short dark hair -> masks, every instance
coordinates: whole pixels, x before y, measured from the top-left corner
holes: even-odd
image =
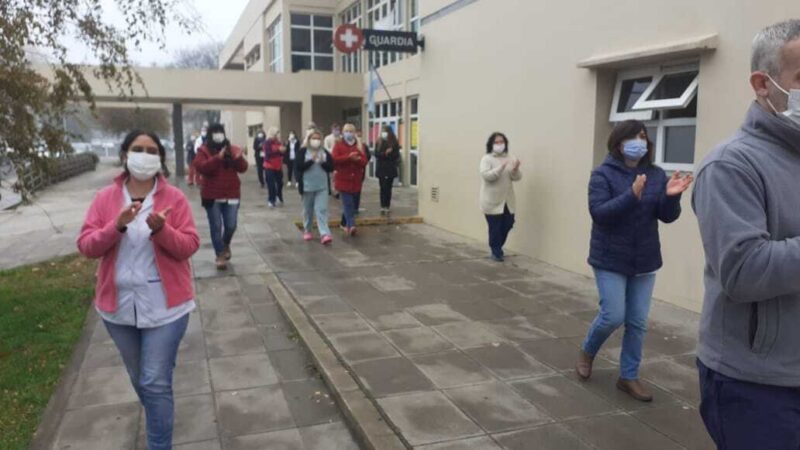
[[[507,137],[504,133],[500,132],[493,132],[487,141],[486,146],[486,154],[492,153],[495,139],[499,136],[503,138],[506,144],[505,154],[509,151],[509,141]]]
[[[144,135],[149,137],[155,142],[159,152],[162,168],[162,173],[165,177],[169,177],[170,173],[166,163],[166,150],[160,139],[155,133],[136,129],[128,133],[125,137],[120,147],[120,151],[119,156],[121,161],[123,161],[123,157],[129,150],[133,142],[140,136]],[[125,167],[125,172],[128,173],[127,167]]]
[[[617,124],[612,131],[609,137],[607,145],[609,154],[620,161],[624,161],[624,156],[622,152],[622,145],[624,141],[630,140],[636,138],[644,130],[647,143],[648,152],[639,162],[639,166],[652,164],[654,160],[654,145],[647,133],[647,128],[643,122],[636,120],[627,120]]]

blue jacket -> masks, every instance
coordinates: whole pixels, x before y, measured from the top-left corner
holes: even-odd
[[[589,263],[594,268],[615,272],[628,276],[653,272],[663,266],[658,229],[658,220],[669,223],[678,219],[681,212],[680,195],[671,197],[666,196],[667,175],[660,167],[650,164],[634,168],[627,167],[624,162],[609,155],[604,162],[592,172],[589,187],[589,210],[593,221],[591,237]],[[641,201],[633,194],[632,186],[638,174],[645,174],[647,179]]]

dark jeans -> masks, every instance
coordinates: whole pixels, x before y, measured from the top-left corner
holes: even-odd
[[[189,313],[177,320],[159,327],[140,329],[133,326],[118,325],[104,321],[105,326],[119,351],[133,386],[145,410],[147,442],[149,450],[167,450],[172,448],[173,425],[174,421],[173,374],[178,348],[188,326]]]
[[[343,213],[342,218],[342,225],[349,228],[355,226],[355,212],[358,208],[356,198],[360,197],[360,193],[358,194],[346,193],[340,193]]]
[[[737,380],[721,374],[707,367],[698,358],[697,363],[699,373],[701,397],[700,412],[709,434],[720,450],[779,450],[800,449],[800,389],[796,388],[764,385]]]
[[[380,200],[382,208],[388,208],[391,206],[392,192],[394,177],[379,177],[380,191]]]
[[[259,182],[262,187],[264,187],[265,183],[264,171],[263,164],[263,158],[257,157],[256,158],[256,167],[255,167]]]
[[[295,162],[293,160],[289,160],[291,161],[286,165],[287,169],[287,174],[288,180],[287,178],[288,183],[293,181],[293,177],[294,171],[295,165],[294,167]]]
[[[210,227],[211,239],[216,255],[219,256],[231,242],[237,227],[239,204],[233,204],[214,202],[205,207]]]
[[[489,245],[494,256],[501,257],[504,255],[502,247],[504,246],[510,231],[513,227],[515,222],[515,215],[511,214],[506,204],[503,214],[491,215],[485,215],[488,224],[489,238]]]
[[[356,193],[348,194],[351,198],[352,204],[352,210],[353,220],[349,222],[346,216],[346,210],[343,197],[341,198],[342,202],[342,209],[343,211],[341,219],[342,224],[350,223],[350,225],[345,225],[351,227],[355,226],[355,218],[359,213],[360,204],[361,196],[361,192]]]
[[[283,187],[283,175],[282,170],[278,170],[266,169],[266,180],[268,191],[268,202],[274,204],[278,200],[283,201],[282,191]]]

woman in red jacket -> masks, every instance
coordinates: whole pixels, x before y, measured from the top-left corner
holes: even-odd
[[[267,139],[264,143],[262,148],[264,165],[268,192],[268,205],[271,209],[276,205],[283,205],[283,200],[282,193],[283,167],[284,155],[286,152],[286,148],[280,139],[279,130],[273,126],[267,133]]]
[[[98,192],[88,211],[77,241],[79,251],[87,257],[100,259],[97,275],[95,307],[120,353],[135,391],[145,411],[148,449],[171,450],[174,418],[173,375],[179,345],[187,328],[190,313],[195,307],[192,274],[189,260],[199,247],[199,240],[188,201],[182,192],[168,183],[164,175],[165,149],[156,135],[134,130],[123,140],[120,156],[126,170],[112,184]]]
[[[335,168],[334,184],[336,189],[341,195],[342,204],[345,220],[343,224],[346,234],[352,236],[356,234],[355,214],[356,202],[356,196],[360,194],[365,173],[365,167],[368,161],[366,150],[362,142],[357,138],[355,125],[347,123],[343,129],[343,139],[335,144],[332,154]]]
[[[216,265],[219,270],[227,270],[227,263],[231,258],[231,252],[230,245],[237,226],[240,200],[240,184],[239,174],[247,170],[248,164],[240,148],[231,144],[226,137],[224,128],[222,124],[214,124],[208,127],[209,140],[201,146],[195,158],[195,166],[198,172],[203,175],[204,181],[201,191],[201,202],[207,213],[210,229],[212,242],[216,255]]]

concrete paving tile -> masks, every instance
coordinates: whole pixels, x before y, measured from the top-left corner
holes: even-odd
[[[300,348],[299,338],[294,330],[290,329],[288,325],[282,324],[272,324],[274,325],[260,326],[258,327],[258,331],[263,337],[263,343],[268,351],[287,350]]]
[[[378,333],[370,331],[370,332],[337,335],[331,338],[331,342],[338,353],[349,362],[354,362],[372,359],[399,356],[399,354],[385,338]]]
[[[549,338],[549,335],[533,326],[527,317],[516,316],[512,318],[492,321],[482,321],[481,323],[490,329],[494,333],[501,337],[510,341],[518,342],[536,339],[542,339]]]
[[[118,349],[113,342],[102,343],[92,344],[87,348],[85,357],[82,366],[81,365],[82,370],[91,369],[102,367],[111,367],[124,365]]]
[[[694,354],[690,354],[686,355],[681,355],[672,357],[667,359],[677,363],[681,365],[690,370],[697,370],[697,356]]]
[[[286,350],[274,351],[269,352],[269,357],[276,372],[280,380],[284,382],[302,380],[315,377],[317,373],[309,356],[303,349],[298,348]]]
[[[697,406],[700,402],[700,394],[698,376],[698,372],[672,361],[661,361],[643,364],[640,369],[641,377],[672,393],[693,405]]]
[[[205,441],[183,444],[174,446],[175,450],[221,450],[220,441],[217,439]]]
[[[253,353],[262,353],[266,351],[261,335],[256,328],[246,328],[242,329],[229,331],[206,331],[205,333],[208,356],[214,358],[225,356],[230,356]]]
[[[563,313],[571,314],[588,311],[596,312],[598,307],[598,300],[595,298],[588,298],[581,296],[575,295],[569,292],[560,292],[562,293],[542,294],[533,297],[538,301],[543,302],[553,308]]]
[[[408,308],[407,312],[414,316],[418,320],[425,325],[430,326],[440,325],[452,322],[459,322],[468,321],[469,318],[453,310],[449,305],[442,303],[435,303]]]
[[[580,384],[586,389],[597,395],[602,397],[617,407],[627,412],[635,411],[673,405],[680,404],[680,400],[672,394],[656,386],[644,379],[642,381],[650,392],[652,393],[654,398],[652,402],[646,403],[635,400],[630,396],[616,388],[616,382],[619,376],[619,369],[594,369],[591,380]],[[573,380],[577,381],[577,375],[572,371],[564,374]]]
[[[282,389],[296,426],[301,427],[340,421],[341,417],[338,407],[324,383],[318,378],[307,379],[307,380],[282,383]]]
[[[551,314],[557,312],[557,310],[549,305],[531,298],[517,295],[505,297],[489,300],[493,303],[504,309],[521,316],[530,316],[544,314]]]
[[[506,343],[502,343],[498,345],[492,345],[464,350],[468,355],[488,369],[498,377],[503,380],[507,380],[552,374],[553,369],[541,363],[521,352],[511,345]]]
[[[253,318],[258,325],[269,325],[277,323],[281,323],[286,320],[282,314],[278,305],[276,304],[257,304],[253,305],[250,305],[250,310]]]
[[[98,450],[121,449],[133,449],[138,430],[140,407],[137,402],[83,408],[65,412],[53,446],[53,450]]]
[[[562,314],[546,314],[542,315],[535,315],[530,317],[531,323],[536,327],[556,337],[581,337],[586,335],[588,328],[584,322],[570,315]]]
[[[650,327],[645,337],[644,352],[671,356],[680,355],[691,353],[695,353],[697,342],[695,337],[690,337],[684,336],[674,333],[667,333]]]
[[[502,450],[502,448],[489,437],[477,437],[479,438],[464,439],[462,440],[450,441],[442,443],[415,447],[421,450]]]
[[[546,285],[542,284],[541,281],[535,280],[514,280],[510,281],[504,281],[500,282],[501,285],[509,289],[511,289],[524,295],[533,296],[549,290],[550,288]]]
[[[223,450],[262,450],[266,449],[273,450],[305,450],[299,431],[296,429],[289,429],[266,433],[243,436],[223,440]]]
[[[657,450],[679,450],[684,448],[664,435],[648,427],[642,427],[641,423],[627,414],[598,416],[566,423],[569,429],[584,441],[600,450],[640,449]]]
[[[385,292],[402,291],[415,289],[418,285],[414,281],[395,275],[386,275],[388,276],[370,277],[366,279],[372,286],[381,291]]]
[[[200,360],[196,361],[182,361],[177,364],[173,376],[173,389],[175,397],[210,393],[211,389],[208,365],[207,360]]]
[[[468,323],[455,322],[433,327],[434,330],[456,346],[462,349],[502,343],[504,339],[491,332],[490,329],[478,322],[472,321]]]
[[[511,387],[520,393],[525,399],[541,408],[547,413],[558,420],[568,420],[576,418],[598,415],[616,411],[616,407],[603,398],[582,387],[579,383],[560,375],[549,377],[511,382]]]
[[[202,332],[195,332],[191,333],[187,333],[183,338],[180,344],[177,359],[179,364],[184,362],[205,360],[207,356],[207,350],[205,338]]]
[[[579,349],[570,339],[539,339],[520,343],[519,348],[537,360],[546,364],[558,370],[568,370],[574,368],[577,360]]]
[[[217,412],[222,436],[228,437],[265,432],[274,430],[294,427],[292,416],[282,390],[279,385],[244,390],[220,392],[216,393]]]
[[[411,445],[415,446],[476,436],[483,434],[480,428],[457,408],[453,404],[449,399],[439,392],[427,392],[386,398],[378,400],[379,405]]]
[[[317,325],[325,334],[329,336],[346,333],[352,333],[372,330],[367,322],[354,312],[347,312],[349,313],[332,314],[315,316],[314,319]]]
[[[454,348],[452,344],[442,338],[430,328],[424,327],[414,328],[403,329],[385,332],[384,335],[406,356],[440,352]]]
[[[343,313],[352,312],[352,307],[338,296],[330,296],[308,301],[302,304],[304,309],[305,309],[306,313],[313,316],[320,315]]]
[[[361,362],[353,365],[352,369],[369,391],[372,396],[378,398],[396,394],[420,391],[427,391],[435,388],[430,380],[408,359],[400,357]]]
[[[229,331],[233,330],[254,327],[254,322],[246,305],[234,305],[232,306],[226,306],[222,308],[204,308],[202,315],[203,328],[207,331]]]
[[[494,439],[502,445],[505,450],[530,450],[534,445],[537,450],[593,450],[590,446],[581,441],[578,437],[561,424],[550,424],[531,429],[493,435]]]
[[[305,450],[359,450],[359,446],[355,443],[349,430],[343,422],[336,422],[331,423],[299,428],[299,432],[303,441]]]
[[[373,317],[369,317],[368,320],[376,330],[383,331],[408,328],[414,328],[422,326],[422,323],[420,322],[410,314],[404,311],[399,311],[378,315]]]
[[[513,317],[515,314],[487,300],[479,300],[477,301],[462,301],[449,303],[450,307],[455,311],[475,321],[482,321],[506,319]]]
[[[295,282],[285,284],[294,297],[299,298],[305,298],[322,297],[331,295],[334,293],[330,285],[324,283],[314,282],[300,282],[294,283]]]
[[[113,404],[117,403],[136,402],[138,398],[132,386],[127,372],[124,366],[113,366],[81,371],[74,387],[69,402],[69,408],[74,409],[89,406]]]
[[[97,320],[95,327],[90,340],[91,344],[112,344],[113,346],[113,341],[108,333],[106,328],[102,320]]]
[[[411,360],[438,388],[447,388],[478,383],[488,381],[493,379],[491,373],[476,362],[469,358],[459,351],[448,351],[445,352],[422,356],[412,357]]]
[[[659,408],[635,412],[632,416],[664,434],[690,450],[714,450],[716,447],[708,434],[698,410],[684,406],[673,406],[671,407]]]
[[[209,359],[209,365],[214,391],[243,389],[274,384],[278,383],[278,377],[266,352],[245,355],[215,358]]]
[[[539,425],[553,421],[543,411],[527,401],[507,385],[500,382],[493,381],[487,383],[445,390],[445,393],[453,402],[457,406],[467,414],[486,431],[492,433],[506,431]]]
[[[465,291],[463,296],[459,299],[465,301],[487,301],[494,299],[507,297],[515,295],[514,292],[504,287],[500,284],[492,282],[479,282],[459,286]],[[455,300],[450,298],[449,298],[446,300]]]
[[[213,396],[209,394],[185,397],[175,399],[175,418],[173,434],[173,444],[179,444],[213,439],[217,437],[216,417]],[[144,431],[144,420],[142,420],[141,430]]]

